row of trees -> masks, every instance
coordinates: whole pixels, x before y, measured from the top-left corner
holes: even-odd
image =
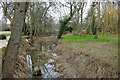
[[[75,12],[72,17],[71,15],[70,21],[68,18],[69,18],[70,14],[70,12],[67,16],[67,18],[65,17],[62,21],[60,20],[61,25],[60,26],[60,32],[59,30],[58,38],[60,38],[64,30],[63,25],[66,26],[66,25],[71,27],[72,25],[73,30],[73,34],[75,35],[79,35],[84,34],[85,37],[87,35],[85,34],[95,35],[95,39],[98,39],[98,34],[117,34],[118,32],[118,26],[117,28],[118,22],[118,14],[117,16],[118,11],[117,6],[117,2],[94,2],[92,3],[90,8],[88,12],[86,17],[83,20],[84,15],[82,14],[84,14],[84,10],[87,4],[87,3],[83,1],[84,2],[80,2],[74,3],[76,2],[70,3],[72,4],[76,6],[77,7],[70,8],[70,5],[69,7],[67,6],[70,10],[69,10],[71,13],[71,8],[72,10],[75,10]],[[67,23],[65,22],[68,20],[68,22]],[[65,23],[65,24],[61,24],[64,23]],[[67,4],[69,5],[69,3]]]
[[[87,3],[83,1],[84,2],[68,2],[64,3],[58,2],[60,3],[51,2],[45,3],[47,2],[38,2],[30,3],[27,13],[25,22],[25,26],[23,30],[24,34],[27,35],[32,39],[32,36],[40,36],[46,34],[44,33],[50,34],[50,32],[53,32],[52,29],[53,26],[57,27],[61,26],[62,28],[62,23],[60,22],[64,22],[69,17],[70,17],[71,12],[75,11],[74,12],[74,13],[68,21],[64,26],[72,27],[73,29],[73,34],[76,35],[81,35],[83,32],[86,36],[86,34],[90,34],[97,35],[99,31],[102,34],[110,33],[113,34],[117,33],[117,19],[118,17],[117,12],[118,12],[117,8],[117,4],[114,2],[94,2],[91,5],[91,7],[88,12],[86,17],[83,16],[85,8],[87,5]],[[14,12],[15,7],[14,3],[6,2],[1,2],[2,7],[4,14],[4,16],[12,23],[10,24],[11,28],[12,28]],[[52,11],[53,13],[57,12],[56,14],[60,13],[59,16],[59,23],[56,23],[60,26],[54,26],[56,25],[54,19],[55,19],[54,14],[49,13]],[[66,13],[62,15],[60,14],[63,13],[68,9],[68,13],[66,15]],[[63,35],[61,34],[60,33],[63,33],[61,29],[61,28],[60,28],[59,36]],[[63,11],[60,11],[59,7],[62,7],[63,9]]]

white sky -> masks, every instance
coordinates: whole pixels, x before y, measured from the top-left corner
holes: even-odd
[[[84,8],[83,19],[86,17],[87,13],[90,8],[91,3],[92,5],[92,0],[87,0],[87,6]]]
[[[93,0],[87,0],[87,4],[85,8],[84,7],[83,19],[86,17],[87,13],[90,8],[90,6]],[[64,15],[64,13],[68,14],[69,12],[69,10],[64,8],[59,9],[62,11],[62,10],[65,12],[61,12],[61,16],[62,15]],[[53,14],[53,15],[56,19],[57,21],[58,19],[58,18],[60,14],[60,13],[56,13],[52,12],[51,14]],[[1,7],[0,10],[0,20],[2,20],[3,13]],[[7,24],[10,24],[10,22],[7,18]],[[1,6],[1,5],[0,4],[0,6]],[[64,10],[64,9],[65,9],[66,10]]]
[[[89,12],[90,6],[91,5],[93,0],[85,0],[87,1],[87,5],[84,7],[83,12],[83,19],[86,17],[88,10]],[[59,8],[60,12],[61,10],[61,14],[63,17],[66,13],[66,15],[70,13],[69,11],[71,11],[67,8],[66,7],[62,8]],[[51,8],[50,11],[51,9],[50,13],[55,17],[56,17],[55,21],[58,22],[60,15],[59,11],[58,13],[54,13]],[[64,3],[63,1],[62,3]]]
[[[2,14],[3,16],[2,12],[2,8],[0,8],[0,20],[2,20]]]

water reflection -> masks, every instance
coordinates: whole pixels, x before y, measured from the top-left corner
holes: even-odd
[[[31,56],[29,55],[26,56],[27,62],[28,66],[29,64],[30,69],[30,73],[32,76],[32,63]]]
[[[58,70],[54,65],[53,63],[55,63],[55,60],[53,59],[45,59],[43,54],[42,56],[37,54],[40,54],[41,52],[45,54],[47,53],[45,52],[49,52],[52,56],[58,56],[54,53],[50,52],[51,50],[55,48],[56,45],[50,42],[41,42],[39,45],[39,49],[41,50],[37,51],[32,51],[28,52],[28,53],[27,57],[26,55],[27,63],[29,66],[31,70],[30,74],[31,74],[32,77],[36,77],[34,76],[33,75],[34,71],[38,69],[41,69],[42,76],[36,76],[40,78],[42,77],[43,78],[55,78],[59,77],[59,73],[55,71],[57,69]],[[43,59],[44,57],[44,61]]]

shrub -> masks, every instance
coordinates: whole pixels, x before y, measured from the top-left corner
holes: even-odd
[[[11,29],[12,28],[8,27],[3,30],[5,31],[10,31]]]
[[[6,39],[6,36],[2,34],[1,36],[0,34],[0,39]]]

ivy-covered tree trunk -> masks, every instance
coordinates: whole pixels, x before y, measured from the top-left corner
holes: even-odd
[[[8,43],[8,45],[3,59],[2,72],[2,78],[15,78],[13,77],[14,73],[14,70],[15,66],[18,53],[18,50],[20,45],[22,33],[22,29],[24,25],[25,19],[25,14],[27,6],[28,3],[23,2],[19,3],[17,3],[19,2],[15,3],[16,8],[15,6],[15,12],[13,20],[13,25],[10,39]]]
[[[62,21],[60,21],[60,28],[59,33],[57,37],[59,38],[57,39],[61,38],[62,35],[68,23],[71,19],[73,16],[75,12],[75,8],[73,12],[72,9],[73,4],[71,4],[70,7],[70,16]]]

